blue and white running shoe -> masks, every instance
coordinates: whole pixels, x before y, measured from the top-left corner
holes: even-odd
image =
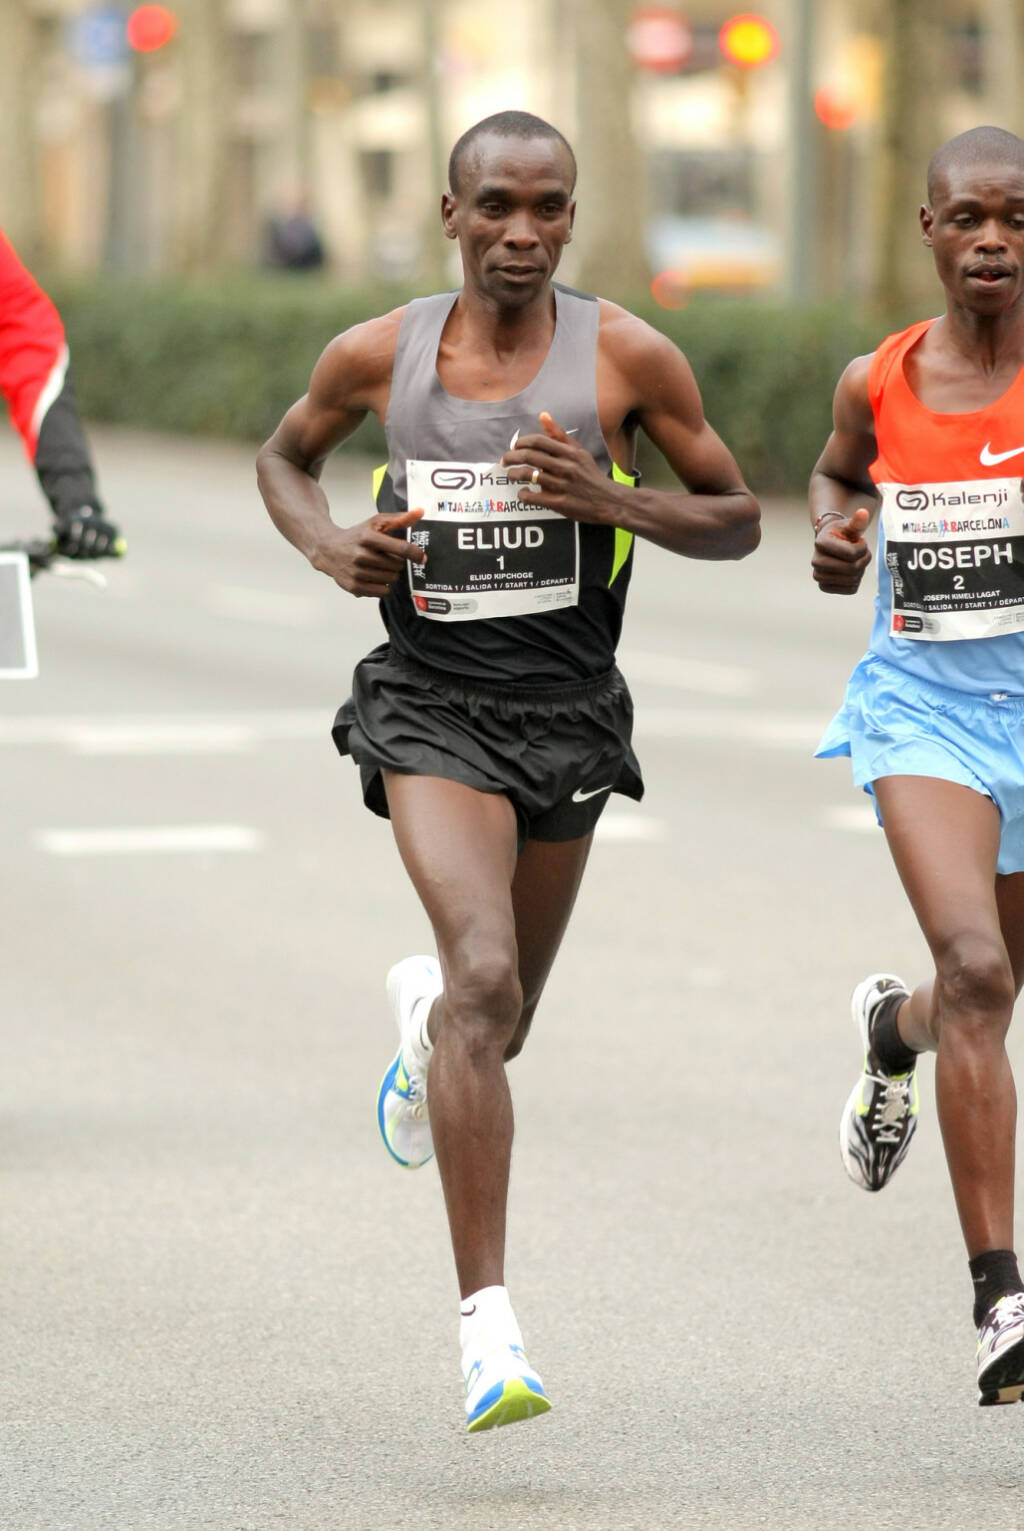
[[[532,1368],[520,1346],[512,1344],[489,1350],[473,1359],[465,1369],[467,1432],[475,1433],[516,1422],[547,1412],[551,1406],[539,1376]]]
[[[419,1002],[426,1001],[428,1006],[442,992],[443,982],[439,963],[431,956],[414,956],[402,960],[390,969],[386,982],[387,994],[397,1021],[401,1042],[398,1052],[384,1076],[378,1093],[377,1108],[378,1127],[388,1152],[403,1167],[414,1169],[429,1161],[434,1152],[427,1107],[427,1064],[420,1039],[420,1026],[426,1013]]]

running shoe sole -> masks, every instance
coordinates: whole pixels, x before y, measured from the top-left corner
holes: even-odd
[[[543,1391],[539,1391],[528,1379],[521,1377],[512,1377],[498,1384],[480,1399],[472,1417],[467,1420],[467,1433],[476,1433],[521,1421],[548,1412],[552,1406]]]
[[[1024,1401],[1024,1340],[1019,1340],[987,1368],[983,1377],[979,1378],[979,1406],[983,1407],[1014,1403]]]
[[[859,1108],[864,1087],[865,1074],[864,1069],[850,1094],[840,1118],[838,1138],[842,1163],[849,1178],[862,1189],[873,1193],[881,1190],[898,1168],[908,1148],[912,1131],[908,1136],[902,1153],[883,1185],[872,1185],[865,1174],[863,1166],[850,1147],[854,1137],[850,1125],[860,1115]],[[897,975],[886,973],[874,973],[856,986],[851,997],[851,1016],[860,1036],[866,1065],[869,1048],[868,1026],[864,1003],[867,993],[884,980],[891,980],[904,989],[904,980]]]
[[[398,1072],[402,1065],[402,1052],[401,1047],[382,1079],[377,1098],[377,1118],[380,1135],[386,1149],[395,1162],[405,1169],[412,1170],[422,1167],[422,1163],[429,1162],[429,1158],[417,1164],[413,1164],[399,1156],[393,1148],[387,1137],[384,1108],[386,1098],[394,1086]]]

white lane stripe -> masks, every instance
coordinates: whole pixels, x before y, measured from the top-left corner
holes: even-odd
[[[662,841],[668,837],[665,822],[648,816],[625,812],[605,811],[599,820],[595,832],[595,839],[601,841],[651,843]]]
[[[239,620],[297,629],[309,629],[329,620],[329,613],[316,600],[279,591],[268,591],[230,585],[212,584],[202,592],[202,602],[213,614]]]
[[[215,752],[234,752],[274,740],[326,740],[333,717],[329,706],[322,708],[227,714],[149,714],[110,716],[26,716],[0,718],[0,745],[55,745],[89,755]],[[829,715],[825,707],[819,712],[794,712],[728,708],[640,707],[635,711],[637,739],[695,739],[736,742],[763,748],[811,752],[821,736]]]
[[[56,745],[80,753],[154,753],[163,748],[169,753],[218,748],[233,751],[270,740],[326,739],[332,719],[329,707],[320,709],[196,715],[175,713],[102,716],[26,716],[0,718],[0,745]]]
[[[638,706],[636,710],[636,733],[638,738],[729,740],[771,749],[792,749],[805,753],[814,749],[829,718],[826,709],[819,713],[797,713],[716,709],[658,708]]]
[[[264,838],[260,831],[244,826],[227,824],[209,825],[139,826],[68,829],[45,829],[37,832],[34,838],[38,848],[50,854],[61,856],[116,855],[146,853],[252,852],[263,848]]]
[[[754,671],[691,658],[684,655],[674,656],[647,650],[626,647],[619,653],[618,662],[628,682],[635,684],[650,684],[699,692],[703,694],[737,697],[749,695],[754,690],[756,679]]]
[[[834,805],[821,812],[821,821],[826,827],[854,833],[868,833],[879,832],[879,828],[873,807],[869,803]]]
[[[257,731],[240,725],[214,722],[204,725],[191,724],[181,725],[173,724],[144,726],[130,725],[80,729],[67,743],[76,754],[91,756],[112,756],[213,753],[231,753],[245,751],[260,742]]]

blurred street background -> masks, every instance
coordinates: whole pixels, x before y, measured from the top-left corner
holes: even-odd
[[[130,542],[103,591],[45,576],[34,582],[41,677],[0,684],[0,1531],[748,1531],[832,1531],[855,1522],[883,1531],[1023,1531],[1019,1411],[976,1409],[969,1286],[924,1063],[922,1126],[908,1163],[882,1198],[857,1193],[838,1164],[837,1118],[860,1062],[847,994],[868,970],[923,974],[926,954],[866,802],[843,764],[810,757],[867,637],[871,597],[824,599],[811,584],[803,486],[828,430],[834,382],[850,357],[942,301],[916,222],[930,152],[949,135],[983,122],[1023,129],[1024,7],[1016,0],[766,0],[749,14],[714,0],[373,0],[179,0],[171,7],[0,0],[0,226],[60,306],[105,502]],[[355,662],[381,635],[376,606],[344,597],[277,537],[256,494],[253,457],[334,333],[420,293],[459,282],[437,212],[450,144],[477,119],[506,107],[536,111],[566,132],[580,159],[578,228],[560,276],[625,303],[673,336],[692,361],[710,417],[766,506],[763,548],[738,566],[695,563],[640,548],[620,662],[634,690],[647,798],[606,812],[571,931],[513,1084],[518,1118],[508,1278],[529,1345],[556,1404],[550,1417],[479,1440],[464,1437],[450,1256],[435,1169],[403,1176],[377,1142],[373,1101],[394,1044],[382,983],[391,962],[431,941],[385,826],[369,817],[327,731]],[[0,423],[0,541],[46,531],[45,507],[19,443]],[[382,435],[368,422],[328,465],[324,481],[340,522],[364,517]]]
[[[574,142],[580,165],[576,235],[563,263],[562,279],[624,302],[677,339],[693,362],[713,421],[759,489],[800,493],[828,423],[832,385],[849,356],[872,348],[887,329],[935,309],[937,287],[916,226],[929,155],[944,138],[982,121],[1021,129],[1024,10],[1018,0],[768,0],[755,12],[734,12],[727,0],[374,0],[180,0],[169,6],[53,0],[0,0],[0,99],[4,103],[0,222],[22,257],[45,280],[68,324],[77,387],[89,418],[181,432],[263,439],[307,382],[311,359],[340,328],[419,293],[458,283],[453,247],[440,236],[438,207],[451,143],[488,112],[512,106],[545,115]],[[380,437],[368,426],[352,449],[378,451]]]

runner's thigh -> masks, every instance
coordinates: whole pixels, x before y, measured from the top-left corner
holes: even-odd
[[[939,957],[956,938],[972,934],[1003,944],[995,889],[1001,818],[992,800],[971,788],[938,778],[918,776],[891,776],[877,779],[873,785],[891,853],[909,899],[934,956]]]
[[[517,822],[511,803],[501,794],[484,793],[449,779],[384,771],[384,779],[392,825],[400,855],[434,929],[443,965],[458,953],[486,942],[515,948],[515,925],[511,892],[517,853]]]

